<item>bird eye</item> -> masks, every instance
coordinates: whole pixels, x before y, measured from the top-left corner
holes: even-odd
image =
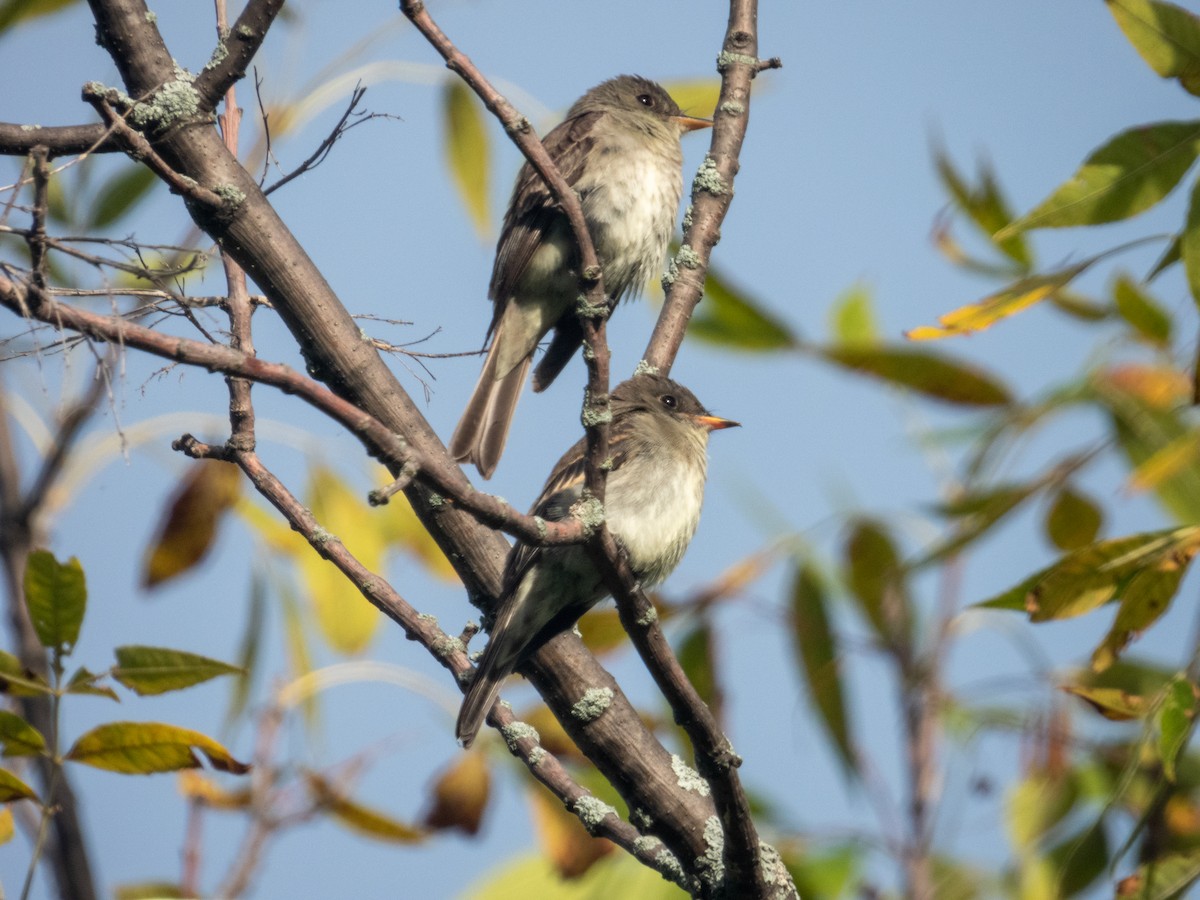
[[[662,404],[667,408],[672,410],[676,409],[678,403],[677,398],[673,395],[668,394],[661,397]]]
[[[644,93],[637,96],[638,102],[647,107],[653,108],[654,104],[654,99],[652,95],[647,93]]]

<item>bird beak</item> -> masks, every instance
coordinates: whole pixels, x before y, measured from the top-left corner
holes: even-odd
[[[741,423],[715,416],[709,415],[697,415],[692,417],[696,423],[710,432],[712,431],[735,427],[740,427]]]
[[[682,132],[688,132],[712,127],[712,120],[682,115],[671,116],[672,120],[678,125]]]

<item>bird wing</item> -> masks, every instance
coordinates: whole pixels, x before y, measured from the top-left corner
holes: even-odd
[[[511,205],[507,211],[495,260],[489,295],[497,304],[497,316],[505,300],[513,294],[533,255],[542,242],[543,236],[552,229],[566,227],[565,219],[555,199],[536,170],[527,161],[520,170]],[[543,145],[568,184],[574,185],[582,174],[585,161],[594,144],[595,122],[604,113],[588,112],[562,122],[543,138]]]

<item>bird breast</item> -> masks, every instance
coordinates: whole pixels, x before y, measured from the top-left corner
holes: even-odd
[[[677,139],[645,143],[619,139],[596,148],[597,152],[610,157],[610,164],[604,168],[605,176],[590,187],[583,199],[584,210],[601,263],[607,293],[617,299],[639,292],[648,280],[659,275],[668,242],[673,231],[682,189],[682,156]]]

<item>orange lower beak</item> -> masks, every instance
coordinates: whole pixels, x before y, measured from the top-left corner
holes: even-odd
[[[715,416],[709,415],[698,415],[693,417],[694,421],[709,431],[719,430],[734,427],[740,427],[741,423]]]
[[[670,117],[679,126],[682,132],[688,132],[708,128],[712,126],[712,120],[682,115]]]

